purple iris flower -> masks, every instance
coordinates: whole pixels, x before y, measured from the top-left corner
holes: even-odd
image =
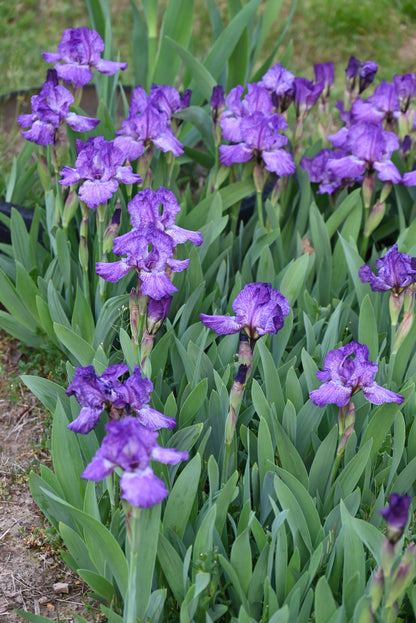
[[[376,276],[368,265],[362,266],[359,270],[359,278],[364,283],[369,283],[373,291],[381,292],[391,290],[397,296],[408,286],[416,281],[416,266],[412,266],[415,259],[408,255],[398,252],[398,247],[395,243],[386,253],[383,258],[378,258],[375,265],[378,270],[378,275]]]
[[[409,107],[411,99],[416,95],[416,79],[414,73],[411,73],[403,75],[394,75],[393,80],[396,90],[397,96],[399,103],[401,112],[406,113]]]
[[[153,390],[153,383],[148,379],[142,377],[139,366],[136,366],[132,374],[123,382],[117,379],[128,371],[128,366],[124,363],[113,365],[106,369],[101,376],[96,373],[92,365],[76,368],[73,380],[66,390],[67,396],[75,395],[82,408],[78,417],[68,425],[69,429],[77,433],[86,434],[96,427],[101,417],[103,410],[107,410],[111,418],[117,417],[119,411],[124,410],[128,413],[134,412],[141,423],[151,430],[157,430],[161,428],[167,428],[172,429],[176,423],[175,419],[166,416],[152,408],[148,404],[150,400],[150,394]]]
[[[74,168],[65,166],[61,172],[62,178],[59,183],[63,185],[70,186],[84,180],[79,189],[79,197],[90,208],[96,208],[100,204],[105,204],[117,190],[120,182],[127,184],[138,183],[142,181],[139,174],[133,174],[131,165],[122,166],[127,157],[121,149],[117,147],[113,141],[106,141],[103,136],[89,138],[85,144],[77,139],[76,144],[78,156]]]
[[[324,82],[314,83],[304,78],[298,77],[294,81],[295,91],[294,98],[294,102],[296,113],[298,119],[304,119],[310,110],[314,106],[325,87]]]
[[[127,233],[114,239],[113,252],[117,255],[127,255],[119,261],[110,263],[96,262],[96,273],[106,280],[112,282],[118,281],[131,270],[137,270],[141,284],[141,293],[158,300],[177,291],[166,271],[180,272],[188,266],[190,260],[178,260],[172,258],[174,250],[174,241],[168,234],[158,229],[154,223],[150,223],[141,230],[134,229]]]
[[[282,148],[288,143],[288,138],[280,134],[280,130],[285,129],[287,124],[283,117],[276,113],[266,117],[260,112],[256,112],[246,117],[243,117],[239,124],[239,128],[242,141],[236,145],[220,145],[220,162],[226,166],[230,166],[234,163],[247,161],[253,158],[262,159],[267,170],[275,173],[280,176],[292,175],[295,171],[295,165],[291,155]]]
[[[322,407],[328,404],[335,404],[340,407],[345,407],[350,401],[353,395],[362,389],[365,397],[371,403],[380,405],[386,402],[395,402],[400,405],[405,399],[400,395],[378,385],[373,381],[378,369],[378,365],[368,360],[369,351],[367,346],[354,341],[350,343],[328,352],[325,357],[323,371],[317,371],[317,378],[324,383],[317,389],[310,392],[309,397],[315,405]]]
[[[342,148],[348,150],[351,154],[339,159],[330,161],[328,165],[329,170],[339,176],[354,178],[364,175],[367,171],[371,172],[375,170],[382,181],[401,182],[402,178],[397,168],[390,159],[393,151],[399,149],[399,140],[394,133],[383,130],[380,124],[373,124],[362,122],[351,125],[342,142]]]
[[[364,121],[370,123],[377,124],[385,120],[390,124],[400,115],[400,107],[395,84],[383,81],[376,88],[373,95],[366,100],[362,100],[361,98],[357,98],[353,104],[351,112],[354,122]]]
[[[273,108],[273,103],[269,91],[260,83],[251,83],[247,85],[247,93],[243,98],[244,86],[238,85],[232,89],[226,97],[225,101],[227,108],[222,114],[221,123],[222,134],[225,139],[235,143],[238,143],[245,140],[245,130],[241,126],[243,120],[250,117],[256,113],[260,113],[267,118],[272,114]]]
[[[282,113],[288,108],[294,97],[295,90],[294,81],[296,76],[279,64],[275,64],[265,73],[260,84],[266,87],[271,92],[273,102],[275,102],[277,110]]]
[[[255,340],[267,333],[276,333],[283,327],[284,319],[289,313],[290,309],[287,299],[277,290],[271,287],[270,283],[258,283],[247,284],[235,299],[232,306],[236,316],[228,316],[200,314],[200,321],[219,335],[238,333],[244,329],[250,339]]]
[[[349,92],[354,90],[357,78],[359,79],[359,93],[363,92],[373,81],[379,66],[375,62],[371,61],[362,62],[353,56],[351,56],[346,69],[346,76]]]
[[[318,194],[322,194],[326,193],[331,194],[342,187],[351,185],[356,181],[347,177],[341,177],[329,169],[328,163],[335,159],[336,160],[344,157],[348,155],[345,150],[339,150],[323,149],[315,156],[310,158],[303,156],[300,161],[300,166],[309,173],[310,182],[319,183]]]
[[[164,448],[155,443],[159,434],[144,427],[135,417],[126,417],[121,420],[115,420],[107,423],[105,427],[107,432],[99,449],[92,460],[82,474],[82,478],[98,481],[103,479],[119,467],[124,471],[120,478],[121,497],[134,506],[143,507],[150,507],[161,502],[168,495],[168,491],[163,481],[156,477],[150,465],[150,461],[157,461],[167,464],[176,464],[180,461],[188,459],[188,453],[169,448]]]
[[[332,85],[333,87],[335,76],[335,70],[333,62],[329,62],[325,63],[319,64],[314,64],[314,68],[315,76],[316,83],[324,83],[324,88],[322,95],[326,98],[328,98]]]
[[[183,146],[175,136],[170,126],[171,115],[176,106],[182,106],[179,95],[173,88],[178,97],[172,97],[172,93],[166,91],[167,87],[154,87],[152,93],[148,96],[143,88],[139,84],[133,91],[128,118],[122,122],[122,128],[117,131],[117,136],[114,141],[116,145],[122,149],[129,160],[135,160],[144,153],[148,145],[153,144],[164,153],[170,151],[176,156],[183,155]]]
[[[166,113],[169,119],[176,113],[190,106],[191,91],[189,88],[181,95],[174,87],[166,85],[159,85],[153,84],[149,96],[149,100],[153,106],[157,108],[162,113]]]
[[[361,64],[359,71],[359,93],[362,93],[373,81],[376,74],[378,70],[378,65],[373,61],[366,61]]]
[[[28,140],[40,145],[45,145],[54,143],[58,128],[65,122],[75,131],[81,132],[88,131],[96,127],[99,122],[98,119],[81,116],[69,110],[70,106],[74,101],[73,95],[63,86],[58,84],[57,75],[55,70],[48,70],[47,79],[38,95],[34,95],[31,99],[32,113],[17,116],[17,121],[20,126],[24,128],[31,128],[21,134]]]
[[[389,496],[389,506],[381,510],[380,511],[387,523],[387,538],[393,545],[401,538],[407,523],[409,516],[409,508],[411,500],[410,496],[394,493]]]
[[[92,67],[101,73],[112,75],[117,71],[126,69],[128,63],[109,61],[101,59],[101,54],[104,50],[105,46],[104,42],[101,37],[97,32],[86,27],[79,28],[67,29],[63,32],[61,41],[58,46],[58,53],[43,53],[42,55],[45,61],[51,63],[56,63],[55,68],[59,78],[68,82],[72,81],[77,88],[81,87],[88,83],[93,77]]]
[[[127,402],[127,393],[125,388],[119,378],[128,371],[128,366],[124,363],[111,366],[100,376],[95,372],[93,365],[85,367],[77,367],[73,379],[66,391],[67,395],[75,395],[82,408],[78,417],[68,425],[69,429],[75,432],[86,434],[92,430],[98,423],[101,417],[102,411],[113,406],[116,408],[124,408]]]
[[[128,204],[128,209],[131,219],[131,223],[134,229],[142,230],[147,224],[152,223],[159,229],[169,235],[172,239],[175,245],[189,241],[198,246],[202,245],[203,240],[200,232],[188,230],[175,225],[175,218],[181,209],[173,192],[161,186],[158,190],[145,189],[136,194]]]

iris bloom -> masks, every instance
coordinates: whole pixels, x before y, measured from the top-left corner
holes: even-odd
[[[181,110],[189,104],[190,93],[181,97],[177,91],[172,87],[153,85],[150,95],[146,95],[144,88],[139,85],[133,91],[128,118],[122,122],[122,128],[117,133],[115,144],[123,150],[129,160],[136,160],[145,152],[147,145],[153,144],[163,152],[171,152],[176,156],[183,155],[183,146],[175,136],[170,124],[172,114]]]
[[[73,95],[63,86],[58,84],[56,73],[54,70],[48,70],[47,79],[38,95],[34,95],[31,99],[32,112],[28,114],[19,115],[16,120],[21,127],[30,129],[22,132],[22,137],[39,145],[46,145],[55,142],[57,132],[60,126],[65,122],[75,131],[80,132],[88,131],[96,127],[100,120],[94,118],[84,117],[70,111],[70,106],[74,101]]]
[[[152,430],[156,430],[163,427],[174,428],[176,420],[168,417],[149,407],[150,395],[154,387],[150,380],[141,376],[140,368],[136,366],[132,375],[123,383],[118,379],[128,371],[128,366],[123,363],[113,365],[106,369],[101,376],[96,373],[92,365],[76,368],[75,374],[71,383],[66,390],[67,396],[75,395],[82,408],[78,417],[68,425],[69,430],[79,433],[86,434],[96,427],[104,410],[107,410],[111,417],[115,417],[120,410],[125,410],[129,413],[135,412],[139,421],[144,425]]]
[[[69,82],[73,82],[76,88],[81,87],[88,83],[93,77],[92,67],[101,73],[112,75],[117,71],[126,69],[127,63],[111,61],[101,59],[101,53],[104,51],[105,45],[103,40],[97,32],[86,27],[79,28],[67,29],[63,32],[61,41],[58,46],[58,53],[43,53],[42,55],[45,61],[51,63],[56,63],[54,68],[57,72],[59,78]]]
[[[157,228],[153,223],[149,223],[143,230],[135,229],[114,239],[113,252],[117,255],[127,255],[119,261],[110,263],[96,262],[96,273],[107,281],[114,282],[118,281],[131,270],[137,270],[141,284],[141,293],[158,300],[177,291],[166,271],[180,272],[188,266],[189,260],[178,260],[173,258],[174,244],[172,237]]]
[[[400,111],[399,101],[395,83],[383,81],[376,88],[373,95],[366,100],[359,98],[356,99],[352,106],[352,117],[355,122],[363,121],[375,124],[381,123],[385,120],[390,124],[399,117]]]
[[[180,207],[173,192],[161,186],[158,190],[145,189],[136,194],[128,205],[128,209],[131,219],[131,223],[134,229],[142,230],[147,224],[152,223],[159,229],[169,235],[175,244],[183,243],[189,240],[193,243],[198,246],[202,244],[202,236],[199,232],[183,229],[175,224],[175,217],[180,211]]]
[[[315,156],[310,158],[303,156],[300,161],[300,166],[309,173],[310,182],[319,183],[318,195],[326,193],[331,194],[346,185],[350,185],[355,182],[350,178],[342,176],[331,171],[328,165],[332,160],[336,160],[344,157],[348,155],[345,150],[339,150],[323,149]]]
[[[157,461],[167,464],[177,464],[180,460],[188,460],[188,453],[169,448],[163,448],[156,443],[158,433],[150,430],[142,425],[137,418],[125,417],[121,420],[115,420],[107,423],[105,427],[107,432],[99,449],[92,460],[83,472],[82,477],[89,480],[98,481],[103,479],[109,475],[117,468],[121,468],[123,472],[120,479],[121,498],[127,500],[131,505],[141,507],[150,507],[161,502],[168,495],[168,491],[163,481],[156,477],[150,465],[150,461]]]
[[[242,141],[235,145],[220,145],[220,160],[223,165],[230,166],[234,163],[246,162],[253,158],[262,159],[267,170],[275,173],[280,176],[292,175],[295,171],[295,165],[291,155],[282,148],[288,143],[288,138],[280,134],[281,130],[286,128],[287,124],[283,117],[277,113],[266,117],[260,112],[256,112],[242,119],[239,123],[239,129]]]
[[[394,493],[389,496],[389,506],[381,510],[380,512],[386,520],[387,526],[387,537],[392,544],[396,543],[401,537],[407,524],[409,513],[409,508],[411,500],[410,496]]]
[[[392,153],[399,148],[399,140],[394,133],[383,130],[380,124],[375,124],[360,122],[352,125],[345,133],[341,144],[337,142],[337,146],[350,152],[350,155],[329,162],[328,167],[337,176],[355,178],[375,170],[380,180],[398,183],[402,181],[400,173],[391,160]]]
[[[366,399],[373,404],[380,405],[386,402],[395,402],[400,405],[405,399],[400,395],[378,385],[373,381],[379,367],[368,359],[369,355],[368,347],[352,340],[352,342],[329,352],[325,355],[324,367],[323,371],[317,371],[317,378],[324,383],[317,389],[310,392],[310,398],[315,405],[322,407],[328,404],[335,404],[340,407],[344,407],[348,404],[355,393],[362,390]]]
[[[398,252],[397,244],[394,244],[386,253],[383,257],[376,260],[375,268],[379,270],[376,276],[368,265],[362,266],[359,271],[359,278],[364,283],[369,283],[373,291],[381,292],[391,290],[397,296],[408,286],[416,281],[416,266],[413,266],[415,258],[403,253]]]
[[[219,335],[238,333],[244,330],[252,341],[267,333],[275,333],[283,327],[284,319],[289,313],[290,309],[287,299],[277,290],[271,287],[270,283],[248,283],[235,299],[232,306],[236,316],[228,316],[200,314],[200,321]]]
[[[282,113],[288,108],[294,97],[295,88],[294,85],[295,76],[289,71],[279,64],[275,64],[266,72],[262,79],[261,84],[271,92],[273,102],[275,102],[277,110]]]
[[[296,113],[298,119],[304,120],[310,110],[314,106],[325,87],[325,82],[320,82],[315,84],[305,78],[297,77],[294,81],[295,91],[294,98],[294,102]]]
[[[142,181],[139,174],[133,174],[131,165],[122,166],[126,159],[126,157],[122,150],[117,147],[113,141],[106,141],[103,136],[89,138],[86,143],[76,140],[77,156],[74,168],[65,166],[61,172],[62,178],[59,183],[63,185],[70,186],[84,180],[79,189],[79,197],[90,208],[96,208],[101,204],[105,204],[117,190],[120,182],[127,184],[138,183]]]
[[[326,63],[318,64],[314,64],[314,70],[316,83],[324,83],[324,88],[322,94],[323,97],[327,99],[329,96],[331,88],[334,83],[335,73],[334,62],[328,62]]]

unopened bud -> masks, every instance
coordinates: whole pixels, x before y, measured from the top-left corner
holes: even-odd
[[[367,218],[364,229],[364,236],[368,238],[371,234],[378,226],[382,220],[384,216],[385,212],[385,203],[377,201],[374,205],[370,213]],[[364,194],[364,187],[363,192]]]
[[[371,202],[372,196],[374,191],[376,179],[374,173],[367,173],[364,178],[362,184],[362,189],[364,205],[365,209],[369,209]]]
[[[392,352],[392,354],[397,354],[400,347],[405,340],[411,329],[413,321],[413,312],[404,312],[402,321],[398,327],[396,334],[394,345]]]
[[[121,208],[116,208],[116,209],[110,222],[105,231],[103,241],[103,253],[108,253],[112,250],[113,242],[114,238],[118,235],[120,223],[121,212]]]
[[[390,584],[389,590],[386,599],[386,607],[389,608],[403,595],[414,579],[416,574],[416,545],[412,542],[408,547],[399,563],[398,567]]]
[[[88,248],[88,242],[86,237],[81,235],[80,239],[79,248],[79,261],[83,271],[87,271],[88,269],[88,261],[89,257]]]
[[[388,182],[384,182],[380,195],[378,202],[381,203],[385,202],[391,191],[393,185],[392,182],[386,181]]]
[[[38,171],[39,178],[41,182],[42,187],[45,192],[51,190],[51,176],[47,161],[45,157],[42,154],[39,158],[37,167]]]
[[[139,329],[140,319],[138,301],[137,290],[133,287],[131,290],[129,298],[130,322],[130,326],[133,344],[139,344]]]
[[[77,194],[74,189],[70,191],[64,205],[62,220],[63,229],[67,229],[75,214],[78,208],[79,202]]]
[[[153,335],[156,334],[159,329],[168,315],[169,309],[172,299],[172,295],[168,295],[159,300],[156,300],[149,297],[147,308],[146,326],[148,333]]]
[[[257,163],[254,167],[253,174],[254,181],[257,193],[262,193],[264,187],[265,179],[265,174],[264,167],[258,164]]]
[[[398,322],[398,318],[403,304],[404,296],[403,291],[397,293],[392,290],[389,300],[389,309],[391,321],[392,326],[395,327]]]
[[[384,580],[383,571],[381,567],[376,570],[370,585],[369,593],[371,600],[371,606],[373,611],[377,610],[377,609],[381,602],[383,596],[384,586]]]
[[[396,546],[387,539],[384,539],[381,549],[381,565],[383,573],[385,579],[389,577],[393,566],[396,553]]]

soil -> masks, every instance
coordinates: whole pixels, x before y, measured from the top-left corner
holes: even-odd
[[[16,341],[0,332],[0,550],[0,621],[6,623],[17,623],[23,620],[14,610],[19,609],[41,615],[55,621],[77,623],[73,613],[80,615],[90,622],[98,621],[97,607],[87,596],[88,587],[59,559],[59,543],[36,506],[28,486],[28,476],[31,469],[37,469],[39,462],[50,463],[47,444],[48,415],[37,400],[19,380],[19,361],[22,357]]]

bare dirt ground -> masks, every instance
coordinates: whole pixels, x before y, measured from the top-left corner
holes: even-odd
[[[39,512],[30,492],[27,482],[30,470],[36,468],[40,461],[48,463],[49,459],[45,444],[46,415],[37,400],[18,379],[20,354],[17,343],[0,332],[0,577],[0,621],[6,623],[17,623],[23,620],[14,610],[19,609],[38,614],[56,621],[75,623],[74,612],[91,622],[97,621],[99,616],[87,595],[87,586],[73,573],[64,564],[59,558],[59,545]]]

